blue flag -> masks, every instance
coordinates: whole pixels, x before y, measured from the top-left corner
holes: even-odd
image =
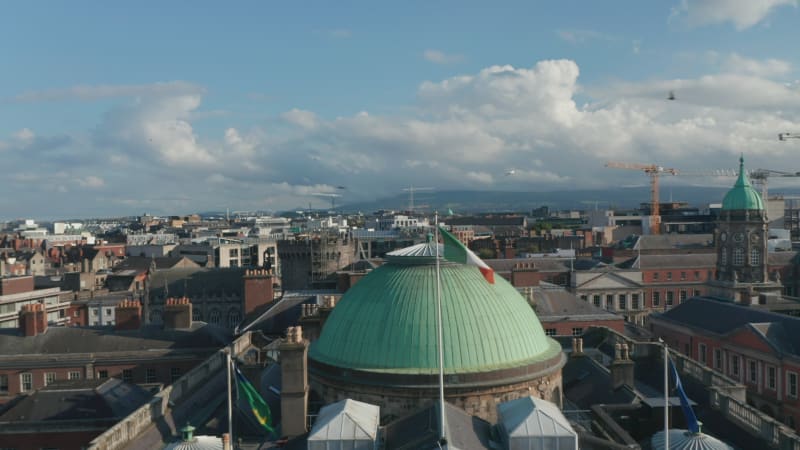
[[[700,429],[698,421],[690,404],[687,396],[684,390],[679,376],[675,366],[671,358],[669,360],[671,371],[675,379],[676,389],[680,399],[681,405],[687,424],[688,430],[693,433],[699,433]]]

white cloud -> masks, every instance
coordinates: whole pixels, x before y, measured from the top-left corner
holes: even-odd
[[[281,117],[288,122],[301,128],[312,129],[317,126],[317,116],[313,112],[304,110],[296,109],[296,108],[289,111],[282,113]]]
[[[40,102],[73,100],[90,101],[108,98],[120,97],[194,95],[200,95],[206,92],[204,88],[195,84],[183,81],[172,81],[133,85],[81,85],[65,88],[30,91],[19,94],[12,99],[17,102]]]
[[[744,57],[736,53],[732,53],[723,64],[723,68],[729,72],[751,75],[758,77],[771,77],[787,75],[792,71],[792,65],[787,61],[776,59],[757,60]]]
[[[432,49],[428,49],[423,52],[423,58],[428,61],[437,64],[450,64],[459,62],[463,60],[463,55],[457,54],[449,54],[439,50]]]
[[[28,128],[23,128],[18,131],[14,134],[14,138],[20,141],[27,142],[32,141],[35,137],[35,133]]]
[[[759,23],[775,10],[783,6],[797,6],[797,0],[681,0],[680,5],[672,9],[671,19],[678,18],[691,26],[697,26],[717,24],[728,22],[732,22],[737,30],[743,30],[751,27]]]

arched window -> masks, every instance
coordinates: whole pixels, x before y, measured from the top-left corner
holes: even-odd
[[[238,310],[230,310],[228,316],[228,328],[234,329],[239,323],[241,319],[241,316]]]
[[[727,250],[726,248],[722,248],[720,254],[720,264],[724,266],[725,265],[727,265]]]
[[[750,264],[753,266],[757,266],[761,264],[761,254],[759,249],[757,248],[752,248],[750,252]]]
[[[733,264],[737,266],[740,266],[744,264],[744,249],[741,247],[736,247],[733,251]]]
[[[194,307],[192,313],[192,320],[196,322],[198,321],[202,321],[202,313],[199,308]]]
[[[212,324],[219,325],[221,320],[221,315],[219,310],[217,309],[212,309],[210,312],[209,316],[208,323]]]

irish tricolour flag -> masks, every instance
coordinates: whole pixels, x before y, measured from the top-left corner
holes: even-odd
[[[490,284],[494,284],[494,273],[492,269],[481,260],[481,259],[465,246],[455,237],[448,232],[443,227],[438,227],[443,238],[444,250],[444,258],[450,261],[470,265],[476,266]]]

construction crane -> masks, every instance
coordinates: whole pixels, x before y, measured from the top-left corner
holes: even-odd
[[[331,210],[335,210],[335,204],[336,198],[341,197],[341,194],[329,193],[311,193],[311,195],[321,197],[326,197],[330,198],[331,202]]]
[[[414,211],[414,192],[425,191],[431,191],[435,189],[431,187],[415,187],[411,185],[407,188],[403,188],[402,190],[409,193],[409,211],[412,215]]]
[[[650,223],[650,233],[655,235],[660,234],[660,224],[661,220],[659,212],[659,177],[663,175],[676,175],[680,172],[677,169],[667,168],[654,164],[645,164],[622,162],[608,162],[605,166],[611,168],[634,170],[642,171],[650,177],[651,181],[651,200]]]
[[[753,184],[760,188],[761,195],[764,202],[766,202],[768,198],[768,178],[779,178],[800,177],[800,172],[787,172],[768,169],[760,169],[750,170],[748,174]]]
[[[791,139],[800,139],[800,134],[796,133],[780,133],[777,138],[781,141],[785,141]]]

